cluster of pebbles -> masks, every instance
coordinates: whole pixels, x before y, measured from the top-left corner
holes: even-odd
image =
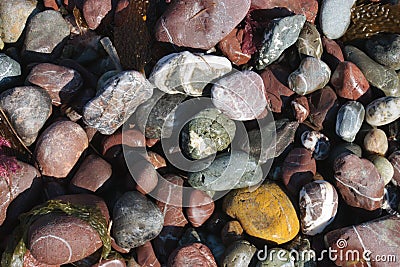
[[[325,266],[397,266],[400,259],[400,189],[400,73],[400,32],[360,32],[354,40],[345,33],[356,22],[376,16],[380,24],[375,28],[369,24],[364,29],[397,29],[382,23],[394,23],[390,10],[398,10],[397,1],[313,0],[178,0],[166,1],[118,0],[0,0],[0,7],[0,200],[0,247],[2,267],[111,266],[217,266],[236,267],[287,266],[295,267]],[[389,12],[354,14],[358,10],[380,10]],[[149,10],[136,11],[135,6],[145,6]],[[315,258],[302,252],[315,251]],[[335,252],[321,257],[328,249]],[[138,27],[148,24],[148,31]],[[146,48],[150,55],[144,59]]]

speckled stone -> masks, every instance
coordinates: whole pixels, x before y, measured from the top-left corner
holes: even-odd
[[[337,39],[343,36],[351,22],[351,9],[356,0],[323,0],[320,9],[320,20],[321,28],[323,32],[328,38],[333,39]]]
[[[239,151],[233,151],[230,153],[225,153],[216,157],[209,167],[198,172],[189,173],[188,177],[188,181],[192,187],[204,191],[221,191],[247,187],[256,185],[262,181],[263,177],[261,168],[247,153]]]
[[[283,267],[294,267],[295,265],[295,261],[294,257],[291,256],[289,251],[281,248],[273,248],[268,250],[268,252],[264,252],[264,254],[260,253],[261,260],[257,263],[256,267],[275,267],[279,266]]]
[[[344,200],[349,206],[356,207],[371,211],[380,208],[383,202],[384,190],[384,181],[375,167],[370,161],[358,157],[358,156],[351,154],[342,154],[334,161],[334,176],[338,190]]]
[[[217,109],[209,108],[211,109],[206,109],[200,112],[188,123],[187,130],[182,133],[182,142],[183,150],[193,159],[202,159],[214,154],[218,151],[222,151],[228,147],[234,138],[236,127],[235,123]]]
[[[112,234],[117,244],[121,247],[126,249],[130,249],[144,244],[148,241],[154,238],[161,232],[164,220],[163,215],[157,206],[152,202],[140,193],[132,191],[131,192],[127,192],[121,196],[115,204],[113,210],[113,223]]]
[[[353,142],[356,136],[359,131],[364,120],[365,112],[363,105],[359,102],[353,101],[349,101],[342,106],[339,110],[337,114],[336,125],[336,134],[344,140],[348,142]]]
[[[264,38],[262,47],[261,47],[257,61],[257,69],[261,70],[273,62],[277,60],[284,51],[286,49],[292,45],[296,42],[298,38],[302,28],[307,18],[303,15],[294,15],[286,17],[273,20],[272,24],[272,28],[270,30],[266,30]]]
[[[371,38],[366,40],[365,46],[367,54],[376,61],[381,64],[388,67],[396,70],[400,69],[400,34],[380,34],[371,37]]]
[[[24,43],[24,49],[25,51],[41,53],[48,54],[52,53],[57,46],[67,37],[70,35],[70,31],[69,27],[67,23],[63,18],[60,12],[52,10],[46,10],[35,15],[30,21],[26,29],[26,35]]]
[[[171,94],[175,94],[179,93],[194,96],[201,96],[206,85],[212,81],[230,72],[232,68],[230,61],[224,57],[211,55],[197,54],[193,54],[187,51],[179,53],[172,53],[160,59],[153,69],[149,79],[157,88],[166,93]]]
[[[115,132],[134,112],[138,106],[150,98],[153,93],[153,85],[140,73],[136,71],[124,71],[107,80],[107,82],[102,89],[97,92],[96,97],[91,100],[85,105],[83,114],[84,122],[89,126],[95,128],[102,134],[109,135]]]
[[[319,132],[315,131],[306,131],[302,134],[301,139],[303,146],[313,152],[313,157],[317,160],[323,160],[327,158],[330,151],[330,143],[328,138],[323,134]]]
[[[13,43],[17,41],[21,35],[25,27],[28,17],[36,11],[37,1],[35,0],[11,0],[7,1],[0,1],[0,38],[3,42],[8,43]]]
[[[384,97],[376,99],[367,105],[365,118],[366,122],[372,126],[382,126],[390,123],[400,118],[400,97]]]
[[[32,86],[24,86],[22,87],[17,87],[7,90],[0,94],[0,105],[3,110],[9,119],[16,132],[25,144],[25,145],[30,146],[36,139],[41,129],[44,125],[46,121],[50,116],[52,111],[51,101],[49,95],[43,89]]]
[[[252,71],[242,71],[240,72],[234,72],[216,81],[211,90],[212,100],[215,107],[220,110],[231,119],[236,120],[243,121],[255,119],[262,114],[266,110],[267,102],[264,92],[264,84],[262,78],[256,73]]]
[[[0,86],[5,85],[10,82],[18,76],[21,75],[21,67],[19,63],[5,54],[1,53],[0,54]]]
[[[200,1],[194,0],[185,0],[183,1],[175,1],[170,4],[167,9],[158,21],[155,27],[155,36],[158,41],[165,42],[169,42],[179,46],[197,48],[207,50],[214,46],[231,32],[244,18],[250,7],[250,0],[219,1],[217,2],[210,0],[204,0]]]
[[[307,21],[306,21],[301,31],[298,39],[296,43],[299,53],[308,56],[314,57],[320,59],[323,53],[322,42],[320,35],[315,25]]]
[[[289,75],[288,80],[289,88],[295,92],[301,95],[305,95],[313,92],[324,87],[329,81],[331,75],[331,71],[326,63],[316,58],[312,57],[307,57],[303,59],[298,69]]]
[[[223,257],[222,266],[225,267],[238,267],[249,266],[250,263],[257,250],[257,248],[246,240],[240,240],[233,243],[226,249],[224,259]]]
[[[387,67],[381,65],[373,60],[369,57],[364,52],[353,46],[347,45],[344,49],[345,56],[346,60],[350,61],[357,65],[363,73],[366,79],[368,80],[370,84],[380,89],[384,92],[386,96],[400,96],[399,78],[394,70]]]
[[[223,205],[223,209],[229,216],[238,219],[246,233],[252,236],[280,244],[287,242],[294,238],[297,234],[299,230],[299,221],[292,204],[287,196],[277,184],[271,183],[266,183],[261,185],[255,190],[251,190],[247,188],[234,190],[224,197]]]
[[[364,148],[366,152],[372,154],[385,155],[388,149],[388,142],[386,134],[383,130],[375,128],[369,131],[364,138]]]
[[[338,195],[335,188],[328,182],[322,180],[318,180],[305,185],[300,192],[299,198],[301,229],[304,234],[313,236],[323,231],[334,219],[336,215],[338,206]]]
[[[373,155],[367,158],[374,164],[380,175],[384,181],[385,186],[386,185],[390,183],[394,175],[394,168],[390,161],[384,157],[379,155]]]

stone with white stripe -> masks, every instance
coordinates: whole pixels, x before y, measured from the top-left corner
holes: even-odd
[[[338,195],[334,187],[329,182],[321,180],[317,180],[305,185],[300,192],[299,203],[300,209],[301,229],[304,234],[312,236],[322,232],[334,219],[337,213],[338,201]]]
[[[346,153],[341,155],[334,161],[334,176],[338,190],[344,200],[349,206],[356,207],[371,211],[380,208],[382,205],[384,194],[384,181],[375,166],[371,162],[366,159],[363,159],[353,154]]]

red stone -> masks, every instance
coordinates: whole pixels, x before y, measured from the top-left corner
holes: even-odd
[[[171,267],[194,266],[198,266],[217,267],[217,264],[209,248],[203,244],[199,243],[194,243],[182,247],[175,250],[170,256],[168,260],[168,266]]]
[[[194,227],[200,227],[212,214],[214,210],[215,205],[211,197],[204,192],[199,190],[194,190],[190,192],[189,206],[186,210],[187,215],[188,219]]]
[[[44,0],[44,5],[46,8],[50,8],[55,10],[58,11],[59,9],[58,5],[56,0]]]
[[[310,108],[309,107],[307,98],[304,96],[298,96],[291,102],[292,108],[293,108],[296,120],[300,122],[301,123],[305,121],[308,116],[310,112]]]
[[[331,109],[335,107],[335,104],[337,100],[337,96],[333,89],[327,86],[322,89],[310,94],[308,97],[308,101],[310,109],[310,113],[309,118],[310,122],[318,128],[315,130],[319,130],[323,129],[323,124],[325,121],[328,113]]]
[[[112,259],[108,260],[103,260],[99,263],[95,265],[91,266],[94,267],[126,267],[126,264],[124,260],[115,259]]]
[[[29,250],[26,250],[26,252],[24,256],[24,260],[23,265],[25,267],[58,267],[61,265],[50,265],[41,263],[35,259],[32,255]]]
[[[224,39],[220,41],[218,45],[224,55],[234,64],[239,66],[245,64],[251,59],[251,55],[247,54],[242,51],[241,46],[243,39],[243,29],[239,29],[235,28]]]
[[[149,161],[142,159],[144,160],[137,161],[135,164],[130,167],[130,171],[132,176],[136,183],[136,189],[143,194],[147,194],[149,193],[156,188],[158,181],[158,174],[153,165],[148,162]]]
[[[279,0],[251,0],[251,8],[256,9],[267,9],[282,8],[286,8],[296,14],[302,14],[306,16],[307,21],[314,23],[318,10],[318,0],[287,0],[283,1]]]
[[[322,60],[326,63],[327,63],[330,68],[332,72],[336,69],[336,67],[339,63],[344,61],[344,56],[341,48],[335,41],[323,36],[322,39],[323,49],[324,51],[322,56]]]
[[[141,266],[157,267],[161,267],[161,265],[155,255],[151,242],[148,242],[143,245],[136,248],[137,256],[137,263]]]
[[[95,30],[100,24],[103,18],[111,11],[112,7],[112,1],[110,0],[86,0],[83,5],[83,15],[87,24],[88,25],[90,29]]]
[[[315,160],[312,156],[312,152],[304,148],[296,148],[289,152],[289,153],[285,159],[283,165],[283,171],[282,178],[283,176],[283,181],[286,187],[293,195],[297,196],[303,186],[308,183],[312,181],[314,176],[316,173],[316,164]]]

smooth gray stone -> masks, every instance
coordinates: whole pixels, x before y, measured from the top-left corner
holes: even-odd
[[[273,25],[271,30],[267,30],[265,33],[264,41],[259,53],[259,57],[257,61],[257,69],[259,70],[263,69],[270,64],[278,59],[279,57],[285,50],[296,42],[298,38],[302,28],[307,18],[303,15],[295,15],[286,17],[272,20]]]
[[[365,110],[363,106],[360,102],[354,101],[349,101],[342,106],[339,110],[337,115],[336,126],[336,134],[340,137],[345,141],[350,142],[354,142],[355,138],[361,127],[364,120]]]
[[[188,181],[191,186],[202,191],[222,191],[247,187],[259,184],[263,178],[262,170],[255,160],[248,156],[247,153],[239,151],[231,151],[231,153],[227,153],[217,156],[208,168],[198,172],[189,173],[188,177]]]
[[[62,16],[61,13],[53,10],[46,10],[35,15],[30,21],[27,27],[26,31],[26,35],[24,43],[24,50],[32,52],[48,54],[52,53],[55,48],[67,37],[70,35],[70,30],[69,26]]]
[[[128,250],[142,245],[156,237],[161,231],[163,227],[164,219],[163,215],[160,210],[155,204],[140,193],[135,191],[130,191],[122,195],[115,204],[113,210],[113,224],[112,233],[117,244],[121,247]]]
[[[2,53],[0,53],[0,86],[6,84],[11,81],[11,80],[17,76],[21,75],[21,68],[19,63],[13,59]]]
[[[337,39],[343,36],[351,22],[351,9],[356,0],[323,0],[320,10],[320,22],[321,28],[325,36],[331,39]]]
[[[396,70],[400,69],[400,34],[380,34],[372,37],[366,41],[365,46],[367,54],[377,62],[383,65]]]
[[[245,240],[240,240],[233,243],[226,249],[224,258],[222,264],[223,267],[238,267],[249,266],[250,263],[253,257],[257,250],[257,248],[256,247]]]
[[[344,47],[344,52],[346,60],[350,61],[357,65],[364,75],[367,80],[374,86],[380,89],[384,92],[386,96],[400,96],[399,79],[398,75],[394,70],[387,67],[381,65],[373,60],[369,56],[359,49],[353,46],[348,45]]]

